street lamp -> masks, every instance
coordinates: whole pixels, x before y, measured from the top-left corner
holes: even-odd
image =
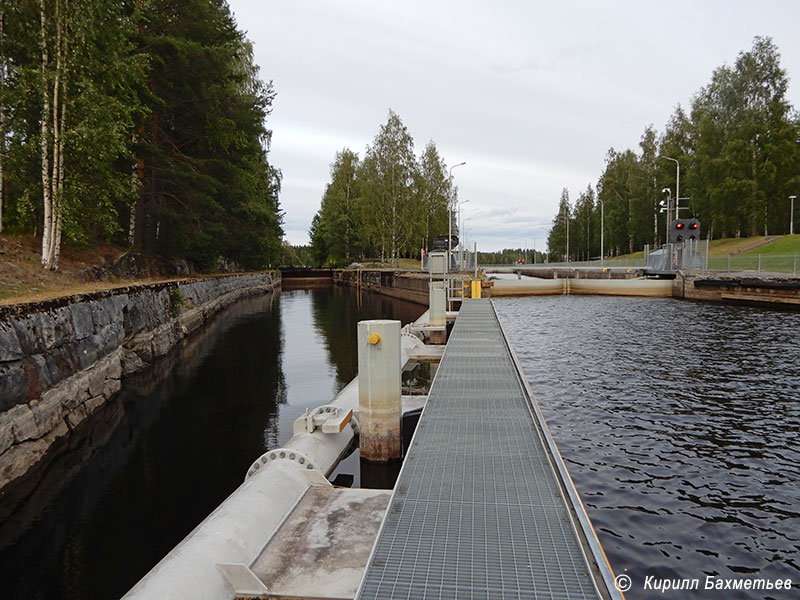
[[[675,200],[676,204],[675,217],[677,220],[678,216],[678,208],[677,208],[680,197],[680,168],[679,161],[673,158],[667,157],[668,156],[659,155],[658,158],[660,158],[672,161],[676,163],[677,174],[676,175],[676,193]],[[667,219],[669,222],[669,208],[667,214]]]
[[[456,220],[458,225],[458,234],[459,238],[458,251],[458,262],[460,266],[462,264],[463,250],[462,229],[463,223],[461,219],[462,214],[461,211],[461,205],[469,202],[469,200],[458,201],[457,212],[457,216]]]
[[[565,257],[566,263],[569,263],[569,215],[568,202],[565,202],[565,213],[564,218],[565,216],[566,230],[566,250]]]
[[[451,171],[460,166],[466,165],[465,161],[452,166],[449,170],[450,198],[448,205],[448,259],[448,271],[449,267],[450,256],[452,252],[452,206],[454,197],[452,185],[453,176]]]
[[[465,251],[468,251],[468,246],[465,245],[467,239],[466,230],[463,237],[463,240],[461,236],[462,228],[465,227],[467,221],[471,220],[473,217],[468,217],[462,220],[459,229],[459,240],[460,256],[461,268],[463,269],[465,265]]]
[[[791,195],[789,198],[791,202],[790,217],[790,235],[793,235],[794,213],[794,201],[796,197],[796,195]]]
[[[461,216],[461,205],[467,203],[469,203],[469,200],[458,201],[457,212],[458,231],[459,237],[461,234],[461,229],[462,225]]]
[[[660,204],[662,207],[661,213],[662,212],[666,211],[665,240],[664,243],[668,243],[669,235],[670,214],[671,200],[671,188],[663,188],[661,193],[666,193],[668,196],[666,205],[663,204],[663,200]]]
[[[604,202],[602,198],[600,198],[601,208],[601,232],[600,241],[601,249],[600,247],[601,253],[601,268],[605,267],[604,266]]]

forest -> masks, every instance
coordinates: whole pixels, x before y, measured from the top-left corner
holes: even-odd
[[[281,252],[282,216],[278,201],[281,173],[268,162],[271,131],[265,126],[276,93],[271,82],[261,82],[250,44],[238,29],[225,0],[13,0],[0,3],[0,232],[42,236],[42,267],[56,271],[64,239],[76,244],[98,241],[115,242],[145,253],[188,259],[197,270],[216,270],[222,261],[257,270],[278,261]]]
[[[568,189],[563,189],[547,242],[554,261],[568,256],[569,260],[584,260],[600,257],[602,219],[604,255],[613,256],[641,250],[645,244],[664,244],[667,214],[659,206],[675,199],[679,167],[680,171],[680,218],[699,218],[703,239],[785,234],[790,231],[790,196],[800,192],[800,117],[787,99],[788,75],[780,66],[780,53],[770,37],[756,37],[751,49],[740,53],[732,66],[723,65],[713,72],[710,82],[693,96],[688,113],[679,104],[660,135],[651,125],[645,129],[637,150],[608,150],[604,170],[595,187],[590,184],[571,202]]]
[[[316,264],[331,266],[344,266],[356,260],[371,257],[396,265],[398,258],[419,257],[421,248],[431,248],[434,236],[448,234],[448,202],[456,202],[457,189],[453,187],[449,172],[433,141],[427,144],[418,158],[415,154],[413,139],[399,116],[390,110],[386,123],[380,127],[372,145],[367,147],[363,159],[347,147],[337,153],[331,165],[331,177],[322,197],[320,208],[313,218],[310,231],[312,257]]]

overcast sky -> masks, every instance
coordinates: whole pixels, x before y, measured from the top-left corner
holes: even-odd
[[[322,197],[335,153],[346,146],[362,156],[392,109],[410,130],[418,156],[428,141],[434,140],[448,166],[467,161],[452,172],[459,192],[467,234],[484,250],[527,246],[543,250],[562,188],[568,187],[572,201],[589,185],[594,186],[602,172],[607,149],[636,149],[645,127],[652,123],[660,134],[678,103],[688,108],[693,95],[708,82],[715,67],[733,63],[740,51],[751,49],[754,35],[771,36],[782,54],[782,65],[790,77],[800,77],[800,2],[792,1],[645,1],[485,1],[228,0],[238,24],[252,40],[262,79],[273,80],[277,96],[268,125],[274,131],[270,162],[284,173],[280,203],[285,212],[286,239],[293,244],[308,244],[308,229]],[[790,80],[789,102],[800,108],[800,85]]]

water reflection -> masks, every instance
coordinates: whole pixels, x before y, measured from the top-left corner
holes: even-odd
[[[329,402],[341,386],[355,376],[355,322],[371,318],[398,318],[408,323],[423,311],[421,306],[366,294],[359,300],[351,291],[326,287],[309,291],[295,291],[241,302],[228,309],[153,369],[125,382],[123,392],[65,444],[59,458],[27,480],[14,495],[4,494],[0,501],[0,598],[53,599],[119,598],[240,484],[251,461],[268,448],[275,448],[291,436],[292,422],[307,407]]]
[[[639,584],[625,595],[629,598],[662,597],[660,593],[641,590],[644,577],[695,578],[710,575],[800,579],[800,451],[797,434],[800,429],[800,351],[797,345],[800,314],[682,302],[669,299],[567,297],[497,300],[496,306],[615,571],[626,572]],[[771,593],[771,597],[797,597],[797,590]],[[740,596],[726,592],[725,597],[754,597],[751,592]],[[692,592],[682,591],[680,597],[691,597]]]

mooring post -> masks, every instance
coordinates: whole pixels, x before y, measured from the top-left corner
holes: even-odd
[[[370,320],[358,322],[358,382],[359,400],[360,454],[362,458],[375,462],[385,462],[402,457],[401,410],[400,321],[386,320]]]

